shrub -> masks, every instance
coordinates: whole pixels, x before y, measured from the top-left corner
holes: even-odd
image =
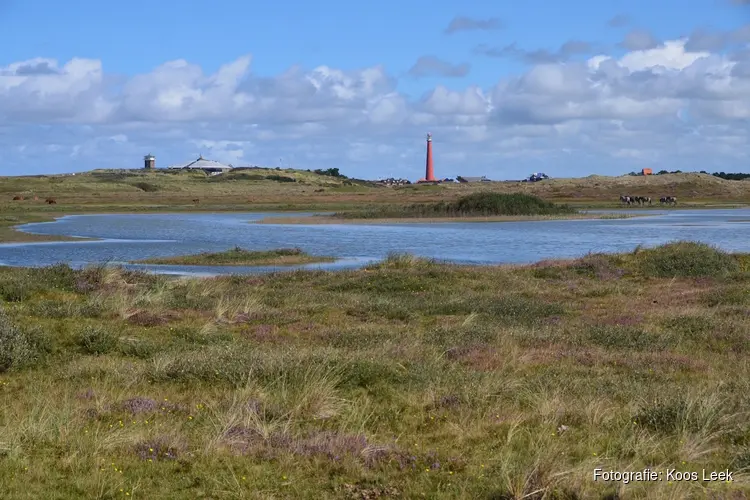
[[[291,177],[272,174],[274,175],[269,175],[265,176],[265,179],[279,182],[283,182],[287,183],[296,182],[296,179]]]
[[[145,182],[138,182],[134,184],[133,185],[133,186],[138,188],[145,192],[156,192],[161,190],[160,186]]]
[[[458,199],[454,202],[441,202],[429,204],[414,204],[406,206],[377,207],[369,210],[339,213],[335,216],[347,218],[392,218],[415,217],[456,217],[479,216],[523,216],[569,214],[578,213],[575,209],[566,205],[558,205],[544,200],[535,196],[519,193],[510,194],[490,193],[475,193]]]
[[[45,340],[40,331],[24,331],[12,322],[4,314],[0,312],[0,373],[8,371],[12,369],[18,369],[34,365],[41,360],[43,356],[48,350],[48,346],[45,346]]]
[[[666,244],[653,249],[641,250],[633,256],[637,270],[645,276],[664,278],[700,277],[723,277],[740,272],[739,262],[731,255],[710,245],[702,243],[685,241],[679,241]]]
[[[100,327],[87,326],[77,335],[77,344],[86,354],[98,355],[110,353],[117,347],[118,341],[118,337],[110,331]]]

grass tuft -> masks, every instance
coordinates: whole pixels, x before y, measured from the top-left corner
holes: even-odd
[[[660,246],[656,248],[641,250],[633,255],[636,269],[644,276],[662,278],[715,277],[725,277],[740,271],[740,266],[736,258],[729,254],[708,244],[685,241],[679,241]]]

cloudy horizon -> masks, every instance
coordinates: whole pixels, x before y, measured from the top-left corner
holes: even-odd
[[[309,169],[336,167],[346,175],[363,178],[394,177],[420,178],[423,174],[425,133],[432,132],[437,176],[482,175],[498,179],[520,178],[538,170],[560,178],[594,174],[621,175],[640,168],[747,172],[750,110],[750,8],[737,0],[715,0],[717,12],[711,20],[697,9],[685,17],[694,23],[654,29],[655,20],[635,2],[630,12],[601,12],[585,22],[597,25],[588,31],[560,26],[537,47],[530,43],[538,36],[531,21],[524,37],[520,15],[499,7],[485,15],[470,16],[443,2],[440,16],[420,28],[440,45],[410,48],[411,56],[401,55],[393,44],[360,56],[325,50],[332,43],[346,46],[349,39],[333,37],[302,57],[276,57],[275,41],[231,34],[232,50],[198,51],[194,43],[175,41],[168,50],[122,39],[116,31],[101,48],[92,40],[46,42],[20,45],[0,55],[0,127],[4,154],[2,175],[75,172],[97,168],[139,168],[144,154],[155,154],[158,168],[187,162],[199,156],[239,166],[255,165]],[[21,28],[32,20],[18,1],[0,7],[0,25],[7,39],[22,42]],[[368,39],[365,29],[361,40],[351,42],[353,52]],[[395,22],[394,38],[406,28]],[[73,33],[77,27],[57,27],[60,32]],[[134,42],[131,52],[115,45]],[[299,35],[300,46],[312,42]]]

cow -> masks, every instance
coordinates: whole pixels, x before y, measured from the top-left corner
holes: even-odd
[[[677,197],[667,196],[665,197],[661,197],[660,199],[660,203],[663,204],[669,204],[676,205],[677,203]]]
[[[197,198],[195,199],[193,199],[192,202],[196,204],[199,204],[200,200]]]
[[[13,201],[20,201],[24,200],[24,197],[22,196],[18,196],[18,195],[13,197]]]
[[[55,199],[53,198],[47,198],[45,201],[46,203],[52,205],[50,204],[55,204],[57,203]]]

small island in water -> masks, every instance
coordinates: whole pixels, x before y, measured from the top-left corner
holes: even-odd
[[[487,192],[482,192],[465,196],[450,202],[423,203],[404,205],[395,205],[377,206],[366,209],[338,212],[331,215],[270,217],[257,222],[264,223],[355,223],[438,222],[490,222],[577,219],[600,219],[627,218],[632,216],[625,214],[586,214],[566,204],[554,204],[536,196],[520,193],[506,194]]]
[[[150,258],[130,262],[134,264],[174,265],[215,266],[256,266],[279,265],[295,265],[326,262],[332,262],[336,259],[332,257],[310,255],[298,248],[284,248],[271,250],[257,251],[246,250],[240,247],[235,247],[226,251],[214,253],[206,252],[192,255]]]

